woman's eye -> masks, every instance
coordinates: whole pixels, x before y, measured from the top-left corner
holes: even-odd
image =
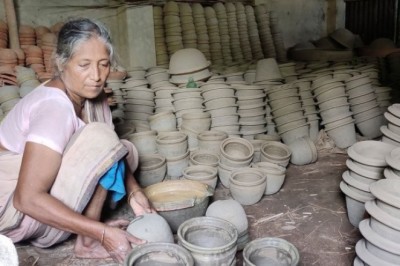
[[[89,66],[89,64],[80,64],[79,66],[83,68],[85,68]]]

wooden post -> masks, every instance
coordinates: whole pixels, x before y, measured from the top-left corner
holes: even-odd
[[[10,48],[13,49],[18,49],[20,48],[18,31],[18,24],[17,22],[15,9],[13,0],[4,0],[4,4],[6,17],[8,26]]]

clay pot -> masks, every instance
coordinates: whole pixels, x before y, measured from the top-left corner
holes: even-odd
[[[229,138],[228,137],[227,133],[220,131],[213,130],[209,131],[206,131],[199,133],[198,138],[198,149],[204,151],[209,151],[218,154],[220,154],[220,146],[221,142],[227,138]]]
[[[212,266],[229,265],[234,265],[236,260],[235,256],[237,249],[236,243],[238,238],[238,233],[236,227],[231,223],[222,219],[213,217],[196,217],[186,221],[180,225],[177,233],[178,239],[178,243],[185,248],[190,251],[194,259],[196,265],[208,265]]]
[[[157,148],[156,143],[157,133],[154,131],[142,131],[144,132],[139,132],[131,134],[128,139],[128,140],[134,144],[137,149],[140,156],[143,155],[153,154],[157,153]]]
[[[147,213],[140,216],[135,217],[130,223],[127,228],[127,232],[138,238],[145,240],[149,242],[174,243],[174,240],[172,232],[168,223],[163,217],[158,214],[154,213]]]
[[[148,119],[151,130],[153,130],[159,132],[165,132],[176,131],[176,118],[173,112],[171,111],[166,111],[168,112],[163,112],[150,116]]]
[[[290,160],[291,152],[288,146],[282,143],[274,141],[270,141],[272,142],[267,142],[262,145],[261,150],[261,162],[266,162],[275,163],[284,167],[288,165]]]
[[[145,187],[159,182],[163,181],[165,177],[167,169],[166,161],[165,157],[158,154],[153,154],[149,155],[143,155],[139,157],[139,168],[135,176],[141,187]]]
[[[167,162],[167,177],[172,180],[180,178],[182,176],[182,172],[189,164],[189,155],[190,153],[188,149],[184,154],[173,157],[168,157],[166,158]]]
[[[252,167],[258,169],[266,176],[267,180],[267,184],[266,189],[264,193],[264,195],[271,195],[277,193],[281,188],[284,182],[286,174],[286,168],[274,163],[266,162],[261,162],[253,164],[252,163]]]
[[[182,174],[184,179],[192,180],[194,181],[198,181],[208,185],[214,189],[215,189],[217,182],[217,169],[209,166],[201,165],[193,165],[183,169]]]
[[[308,137],[301,137],[295,139],[291,142],[288,144],[289,150],[290,149],[292,154],[291,155],[290,161],[292,164],[299,165],[304,165],[312,163],[316,161],[318,157],[317,154],[317,150],[315,145],[313,141]]]
[[[190,155],[190,161],[191,165],[203,165],[213,167],[218,167],[219,161],[219,156],[218,154],[207,151],[198,150],[193,152]]]
[[[336,125],[332,126],[328,123],[325,125],[325,129],[327,133],[334,141],[336,145],[340,148],[346,148],[356,143],[356,137],[354,121],[353,120],[349,122],[345,121],[346,122],[338,122]]]
[[[163,132],[158,135],[156,141],[157,149],[158,153],[166,157],[167,159],[175,157],[184,155],[187,151],[188,149],[188,137],[186,133],[176,131],[172,131],[170,132]]]
[[[234,167],[243,166],[249,166],[254,154],[254,149],[251,143],[247,140],[239,138],[234,137],[230,137],[222,141],[220,145],[220,155],[221,153],[220,159],[221,163],[225,165]]]
[[[230,185],[229,189],[233,198],[243,205],[251,205],[256,203],[260,201],[265,192],[267,184],[266,177],[262,173],[262,172],[255,169],[249,168],[241,168],[243,169],[232,171],[230,179]]]

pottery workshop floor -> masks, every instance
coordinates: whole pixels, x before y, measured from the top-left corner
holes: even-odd
[[[283,238],[292,243],[298,248],[301,259],[300,265],[352,265],[355,254],[354,248],[356,243],[361,237],[359,231],[350,224],[347,217],[344,197],[339,188],[339,184],[341,180],[341,175],[346,168],[345,161],[348,155],[338,154],[320,154],[318,161],[314,164],[303,166],[289,166],[285,182],[280,192],[271,196],[266,196],[257,204],[244,207],[249,219],[251,239],[266,237],[278,237]],[[111,260],[86,260],[74,258],[73,249],[74,237],[60,245],[47,249],[39,249],[26,244],[17,246],[21,266],[30,265],[40,265],[44,266],[53,265],[118,265]],[[132,215],[127,207],[123,206],[113,215],[130,219]],[[218,186],[214,198],[219,199],[226,198],[230,191]],[[237,265],[242,265],[242,254],[238,251],[237,258]]]

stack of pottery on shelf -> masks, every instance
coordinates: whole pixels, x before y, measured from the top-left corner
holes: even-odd
[[[264,58],[264,55],[262,50],[260,38],[256,19],[253,6],[249,5],[246,5],[245,8],[245,15],[246,13],[248,31],[251,50],[253,58],[253,59],[258,60]]]
[[[346,90],[349,99],[352,112],[355,119],[356,126],[363,136],[373,139],[378,137],[383,134],[379,131],[380,126],[384,124],[384,120],[381,109],[377,100],[370,78],[365,74],[356,75],[351,78],[346,80]]]
[[[182,2],[183,3],[179,3],[179,13],[182,30],[182,39],[184,48],[197,48],[197,37],[194,23],[193,18],[192,9],[190,4]]]
[[[391,104],[391,100],[392,98],[390,94],[392,90],[392,88],[391,87],[375,86],[374,88],[378,103],[381,108],[382,113],[383,112],[387,111],[387,109]]]
[[[153,6],[153,18],[154,28],[155,46],[156,58],[156,62],[158,66],[168,67],[169,59],[167,47],[166,45],[165,34],[164,26],[163,21],[163,12],[162,7],[158,6]]]
[[[19,87],[17,86],[5,85],[7,86],[0,86],[0,107],[2,111],[4,118],[12,108],[19,102],[20,98],[19,91]]]
[[[36,75],[33,69],[20,66],[16,66],[18,67],[15,67],[17,81],[19,85],[19,92],[21,99],[38,86],[40,85],[40,83],[37,79]]]
[[[268,102],[272,112],[274,121],[278,130],[278,132],[284,143],[288,144],[297,138],[305,136],[309,136],[309,126],[308,124],[302,108],[302,103],[299,96],[297,87],[292,86],[292,84],[286,84],[282,85],[276,85],[267,91],[269,102]]]
[[[254,163],[253,162],[252,167],[257,169],[263,173],[266,176],[267,180],[267,184],[266,189],[264,193],[264,195],[271,195],[277,193],[281,188],[284,182],[286,175],[286,167],[284,167],[278,164],[264,161],[265,162],[260,162]]]
[[[234,137],[230,137],[223,140],[220,145],[220,160],[218,168],[218,173],[221,184],[228,188],[230,187],[230,180],[232,171],[241,168],[250,166],[254,153],[254,149],[252,144],[248,140],[241,138]]]
[[[278,17],[274,11],[270,11],[270,25],[272,37],[277,56],[276,57],[278,62],[287,62],[288,60],[285,47],[284,48],[283,35],[278,25]]]
[[[226,14],[228,20],[229,38],[230,36],[231,49],[232,53],[233,61],[238,62],[243,62],[243,55],[242,50],[240,46],[240,41],[238,25],[238,21],[236,15],[236,7],[234,3],[228,3],[230,2],[226,3],[225,2]]]
[[[236,11],[236,15],[238,28],[240,43],[241,48],[243,56],[245,61],[250,61],[253,59],[250,40],[249,38],[249,34],[247,20],[245,11],[245,7],[242,2],[237,2],[235,3]]]
[[[303,111],[309,125],[309,136],[312,141],[316,141],[319,131],[319,119],[318,112],[314,98],[311,91],[311,79],[300,79],[293,82],[293,86],[298,87],[299,93],[301,99]]]
[[[298,73],[297,73],[295,68],[296,64],[295,62],[288,62],[290,63],[279,64],[279,67],[281,74],[285,81],[285,83],[289,83],[298,79]]]
[[[356,142],[356,134],[354,120],[350,111],[350,106],[347,99],[345,84],[339,80],[333,78],[333,74],[324,74],[313,80],[312,88],[315,99],[317,99],[319,109],[319,113],[322,119],[321,125],[323,125],[327,133],[334,141],[339,148],[346,148],[352,145]]]
[[[391,151],[386,157],[386,161],[388,165],[384,171],[384,175],[386,179],[400,179],[400,164],[399,166],[398,161],[400,158],[400,149],[397,147]]]
[[[238,232],[238,236],[237,247],[239,251],[243,249],[246,244],[248,243],[249,239],[248,220],[245,211],[243,207],[240,203],[233,199],[227,199],[225,200],[218,200],[211,203],[207,209],[206,214],[207,217],[214,217],[222,219],[231,222],[236,228]]]
[[[265,110],[265,94],[263,89],[261,86],[253,85],[234,85],[235,90],[236,90],[235,94],[237,98],[238,109],[240,129],[240,133],[243,138],[250,139],[254,139],[255,135],[263,133],[267,131],[266,127]]]
[[[186,48],[178,51],[174,53],[171,57],[169,65],[169,72],[171,75],[170,82],[176,84],[187,84],[192,78],[194,82],[195,81],[203,81],[209,78],[212,74],[209,70],[210,62],[206,58],[202,52],[197,49],[193,48]]]
[[[156,87],[152,86],[152,88],[155,94],[154,100],[155,104],[155,113],[157,113],[167,111],[175,111],[173,104],[173,100],[172,93],[177,87],[171,83],[167,82],[169,83],[163,84],[159,84],[161,85]]]
[[[193,3],[192,6],[193,20],[195,28],[195,33],[197,36],[197,47],[205,56],[208,60],[211,60],[210,45],[210,38],[208,32],[206,23],[206,19],[203,6],[199,3]]]
[[[152,89],[148,88],[148,81],[145,79],[136,79],[130,78],[125,80],[125,84],[122,85],[121,88],[124,93],[123,98],[125,102],[124,105],[125,119],[131,121],[136,126],[140,124],[143,125],[147,125],[149,128],[148,118],[153,115],[154,111],[154,93]]]
[[[388,124],[386,125],[381,126],[380,129],[383,135],[382,138],[382,142],[388,143],[396,146],[400,146],[400,104],[394,104],[390,106],[389,105],[387,112],[384,113],[384,116],[388,122]]]
[[[182,114],[182,122],[180,128],[180,130],[188,135],[189,150],[192,151],[196,150],[198,147],[198,139],[197,137],[199,133],[210,130],[211,120],[211,115],[206,112],[190,112]]]
[[[400,227],[400,180],[390,179],[384,179],[370,185],[371,194],[377,199],[365,202],[365,209],[371,217],[360,222],[359,228],[363,238],[356,243],[356,252],[357,256],[353,265],[400,265],[400,241],[399,243]]]
[[[173,1],[169,1],[164,4],[163,10],[163,16],[164,14],[163,20],[165,28],[165,39],[166,41],[168,54],[171,55],[177,51],[184,48],[182,38],[182,30],[181,23],[179,15],[179,6],[177,2]]]
[[[219,31],[219,23],[215,11],[212,7],[208,6],[204,8],[204,9],[206,21],[209,40],[210,50],[211,59],[213,63],[213,65],[220,66],[224,63],[221,43],[221,39]]]
[[[29,46],[24,49],[25,55],[25,65],[33,69],[37,74],[39,76],[46,72],[43,59],[43,52],[41,48],[37,46]]]
[[[167,162],[167,178],[172,179],[177,179],[182,176],[182,172],[189,164],[188,136],[184,132],[176,131],[172,131],[170,132],[160,132],[157,136],[156,141],[156,145],[158,153],[166,158]]]
[[[221,47],[224,63],[226,65],[230,65],[233,61],[231,50],[229,29],[228,26],[228,19],[226,9],[224,4],[220,2],[213,4],[213,7],[216,13],[216,15],[218,22],[219,31],[221,43]]]
[[[353,226],[358,227],[359,223],[365,216],[365,210],[364,203],[374,198],[370,190],[370,185],[380,179],[384,178],[383,170],[387,167],[386,156],[396,147],[389,144],[378,141],[367,140],[367,141],[360,141],[348,148],[348,154],[350,158],[346,162],[347,168],[349,169],[342,174],[343,180],[340,184],[340,189],[346,196],[346,204],[349,221]]]
[[[47,33],[51,32],[50,28],[47,28],[49,27],[38,25],[40,26],[36,26],[35,28],[36,42],[38,46],[41,46],[41,42],[42,36],[46,33]]]
[[[174,109],[175,109],[175,114],[177,121],[177,126],[179,130],[181,127],[183,114],[188,113],[202,113],[204,108],[203,104],[202,106],[203,99],[201,95],[201,89],[197,88],[188,88],[182,87],[184,88],[179,88],[175,89],[172,93]]]
[[[8,27],[7,23],[6,23],[2,20],[0,20],[0,48],[7,48],[8,44]]]
[[[275,48],[270,26],[270,13],[266,6],[264,5],[257,5],[255,8],[255,12],[256,18],[258,25],[259,34],[262,47],[265,58],[276,58],[277,54]]]
[[[201,86],[201,93],[204,100],[205,109],[211,116],[211,129],[214,130],[226,132],[229,135],[239,135],[239,116],[237,113],[237,106],[235,94],[235,90],[224,82],[207,82]]]
[[[33,46],[36,45],[36,36],[35,29],[32,27],[28,25],[20,25],[18,29],[19,41],[21,47],[33,45]]]

